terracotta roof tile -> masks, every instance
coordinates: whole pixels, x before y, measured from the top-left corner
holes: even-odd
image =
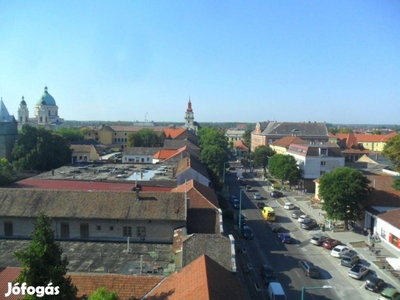
[[[158,159],[163,160],[167,159],[177,154],[178,150],[171,149],[171,150],[166,149],[162,149],[155,154],[153,156],[154,159]]]
[[[172,300],[176,299],[183,300],[199,299],[206,300],[233,299],[238,300],[245,299],[243,288],[240,282],[235,276],[206,255],[203,255],[181,270],[181,272],[172,274],[168,277],[150,293],[147,299],[153,300],[162,298]]]
[[[167,128],[165,129],[164,130],[165,135],[167,138],[169,137],[173,139],[177,138],[180,135],[186,131],[186,129],[184,128]]]
[[[298,144],[302,144],[309,143],[302,139],[295,136],[287,136],[271,143],[271,145],[277,146],[284,147],[287,149],[289,148],[290,144],[294,143]]]
[[[379,218],[380,218],[390,224],[396,228],[400,228],[400,208],[396,209],[393,209],[381,214],[379,214]]]
[[[135,276],[129,275],[109,274],[77,273],[68,273],[67,276],[70,276],[74,285],[78,288],[78,293],[77,295],[79,299],[87,299],[88,296],[100,287],[104,287],[110,291],[115,291],[118,295],[120,300],[139,299],[143,297],[154,287],[165,278],[162,276]],[[9,267],[4,269],[0,269],[0,295],[4,295],[7,290],[7,283],[16,279],[23,268],[11,268]],[[20,298],[18,296],[6,298],[12,300],[16,300]]]

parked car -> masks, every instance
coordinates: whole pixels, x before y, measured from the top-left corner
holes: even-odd
[[[285,230],[282,226],[275,224],[271,224],[270,227],[272,232],[279,233],[284,232]]]
[[[231,203],[233,204],[234,200],[237,199],[235,195],[231,195],[230,198]]]
[[[353,250],[350,250],[342,255],[341,258],[341,264],[342,266],[351,267],[354,265],[359,263],[360,261],[360,259],[357,252]]]
[[[267,265],[263,265],[260,270],[260,274],[266,284],[269,285],[270,282],[275,281],[277,280],[276,275],[274,270],[271,266],[266,264]]]
[[[270,194],[271,197],[275,198],[279,198],[283,196],[283,193],[279,191],[272,191]]]
[[[290,210],[295,208],[295,205],[293,203],[287,202],[286,204],[285,202],[284,209]]]
[[[380,298],[379,296],[378,300],[400,300],[400,293],[397,289],[393,288],[385,288],[380,294]]]
[[[304,222],[303,221],[312,218],[308,215],[304,214],[302,216],[301,214],[297,221],[300,223]]]
[[[263,202],[257,202],[257,207],[260,209],[262,209],[267,205]]]
[[[311,238],[310,243],[314,245],[321,246],[324,241],[329,238],[329,237],[319,234],[321,235],[315,235],[315,236]]]
[[[313,263],[306,261],[299,261],[299,266],[304,272],[306,276],[313,278],[319,278],[320,274],[319,270],[317,269]]]
[[[285,233],[279,233],[278,235],[279,239],[283,242],[281,243],[292,243],[292,239],[290,235],[291,234]]]
[[[261,196],[259,192],[255,192],[253,195],[253,199],[257,200],[261,199]]]
[[[297,219],[302,215],[303,215],[303,212],[300,210],[296,210],[292,212],[292,218]]]
[[[310,230],[314,228],[318,227],[318,224],[315,220],[311,219],[305,219],[301,224],[301,228],[306,230]]]
[[[246,225],[242,227],[242,232],[243,236],[245,239],[249,240],[253,239],[254,235],[252,229],[248,226]]]
[[[239,209],[240,207],[240,203],[239,199],[236,199],[236,197],[233,201],[233,208],[235,209]]]
[[[252,187],[250,185],[246,185],[246,191],[251,191]]]
[[[363,277],[369,273],[369,268],[361,264],[356,264],[358,265],[354,265],[348,272],[348,275],[353,278],[358,279],[362,279]]]
[[[329,238],[323,242],[322,247],[327,248],[325,249],[331,250],[338,245],[342,244],[341,243],[341,241],[330,238]]]
[[[371,277],[367,279],[365,285],[365,289],[366,289],[373,292],[379,292],[383,290],[386,286],[386,284],[384,280],[380,278],[375,276],[371,276]]]
[[[344,254],[350,251],[350,248],[346,247],[348,246],[341,245],[339,245],[335,247],[331,250],[331,255],[335,257],[339,258]]]

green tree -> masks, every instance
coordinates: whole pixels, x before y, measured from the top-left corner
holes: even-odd
[[[16,281],[21,284],[26,282],[26,285],[35,287],[42,286],[46,287],[51,282],[55,292],[60,292],[56,297],[49,295],[44,295],[41,299],[76,299],[77,289],[72,283],[70,277],[66,277],[68,261],[66,257],[62,258],[62,250],[60,245],[54,239],[54,232],[51,228],[51,221],[46,215],[40,213],[36,222],[32,235],[32,240],[29,246],[24,250],[18,250],[14,253],[16,258],[21,262],[23,268]],[[24,299],[37,299],[36,295],[27,295]]]
[[[396,190],[400,191],[400,177],[398,177],[398,178],[394,180],[392,187]]]
[[[242,138],[243,138],[244,143],[250,148],[251,148],[251,133],[254,129],[255,126],[251,125],[247,125],[247,126]]]
[[[75,128],[67,128],[63,127],[56,131],[59,135],[63,136],[66,140],[70,142],[75,141],[79,141],[84,140],[84,137],[85,131],[81,129]]]
[[[26,125],[24,125],[22,129],[19,137],[14,146],[12,153],[14,159],[13,163],[16,169],[23,170],[29,170],[48,171],[62,166],[70,162],[72,153],[69,142],[65,138],[54,132],[41,127],[42,128],[37,128]]]
[[[144,128],[135,133],[128,135],[128,139],[127,143],[128,147],[160,147],[164,144],[165,134],[161,136],[154,131],[154,130],[146,128]]]
[[[108,291],[105,287],[102,287],[98,289],[89,296],[88,300],[119,300],[119,298],[116,292],[112,291]]]
[[[393,165],[393,167],[396,171],[400,171],[400,135],[397,135],[389,139],[384,147],[382,154],[385,156],[390,160]]]
[[[350,127],[343,127],[339,129],[338,128],[338,133],[346,134],[351,133],[353,133],[353,129]]]
[[[3,159],[0,159],[0,186],[3,186],[8,184],[14,181],[14,174],[12,164],[8,162],[9,161],[5,158],[1,158]]]
[[[290,186],[297,184],[298,180],[300,179],[302,174],[300,169],[294,157],[290,155],[276,154],[270,158],[269,167],[269,172],[276,178],[280,180],[282,184],[286,181],[289,181]]]
[[[262,166],[264,173],[266,172],[266,168],[268,165],[269,158],[271,158],[275,153],[274,149],[273,151],[269,146],[265,146],[263,145],[255,148],[253,153],[251,155],[253,162],[254,166]]]
[[[360,171],[347,167],[339,167],[333,171],[324,175],[320,178],[319,193],[319,197],[323,199],[322,206],[330,219],[341,220],[345,222],[345,228],[347,228],[349,221],[362,219],[363,209],[362,204],[364,200],[366,200],[369,194],[369,189],[368,187],[369,181]]]
[[[224,163],[228,161],[228,143],[224,133],[217,130],[213,128],[203,128],[198,131],[199,139],[199,143],[201,147],[200,160],[207,168],[215,189],[220,190],[222,186],[221,182],[222,178]]]

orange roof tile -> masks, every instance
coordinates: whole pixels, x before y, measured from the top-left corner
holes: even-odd
[[[168,138],[169,137],[173,139],[174,139],[180,135],[187,130],[184,128],[166,128],[168,129],[164,129],[165,136]]]
[[[208,300],[206,299],[218,300],[233,299],[238,300],[245,299],[244,291],[240,281],[237,277],[206,255],[202,255],[184,268],[179,273],[175,273],[166,278],[163,282],[150,292],[147,299],[151,300],[160,299],[167,299],[172,300],[179,299],[192,300],[196,299]]]
[[[153,158],[158,159],[167,159],[176,154],[177,152],[177,150],[170,149],[164,150],[164,149],[157,152],[157,153],[153,155]]]
[[[187,192],[190,200],[190,208],[211,208],[216,209],[219,207],[218,200],[215,194],[214,190],[194,180],[190,180],[186,182],[186,188],[185,183],[173,189],[172,192]]]
[[[355,134],[356,137],[358,142],[385,142],[392,137],[396,136],[397,134],[394,132],[388,135],[378,135],[360,134]]]
[[[303,144],[307,143],[306,141],[302,139],[295,136],[288,136],[280,139],[271,143],[271,145],[283,147],[288,148],[293,143],[299,144]]]
[[[235,148],[244,150],[248,151],[249,149],[249,147],[241,140],[239,140],[235,142]]]
[[[67,276],[70,276],[74,285],[78,288],[78,298],[85,299],[98,288],[103,287],[110,291],[115,291],[118,295],[120,300],[139,299],[143,297],[153,288],[165,278],[162,276],[134,276],[130,275],[108,274],[80,273],[68,273]],[[4,269],[0,269],[0,295],[4,295],[7,291],[7,283],[11,282],[17,278],[23,268],[14,268],[8,267]],[[11,296],[6,299],[15,300],[21,298],[17,296],[13,297]]]

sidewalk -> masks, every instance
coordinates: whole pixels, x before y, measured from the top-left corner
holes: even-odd
[[[399,288],[400,284],[400,277],[395,277],[396,274],[400,275],[399,271],[395,273],[387,261],[386,262],[386,257],[393,257],[398,258],[399,254],[384,242],[375,243],[375,250],[379,250],[376,253],[371,251],[367,246],[367,236],[352,231],[344,230],[339,231],[331,230],[326,226],[325,234],[346,244],[358,252],[361,259],[368,262],[373,270],[376,271],[378,277],[382,278],[386,282],[394,287]],[[319,205],[310,205],[311,197],[311,193],[310,195],[288,196],[286,198],[297,206],[300,210],[314,218],[319,224],[325,222],[325,217],[324,219],[325,212],[321,209]]]

